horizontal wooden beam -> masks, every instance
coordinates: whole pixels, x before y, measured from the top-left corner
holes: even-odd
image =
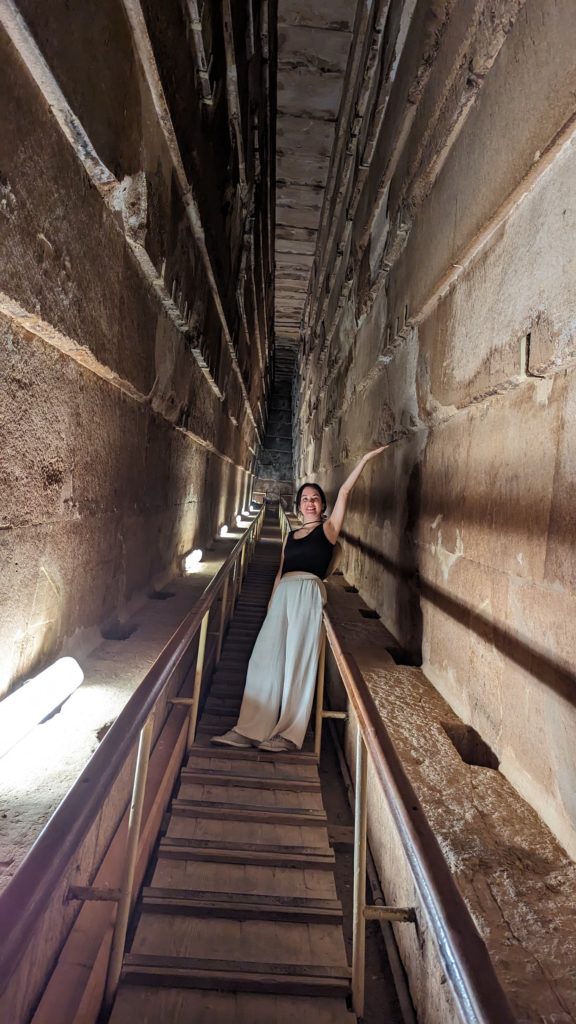
[[[294,868],[305,870],[334,870],[335,862],[334,852],[331,848],[296,846],[281,844],[264,844],[217,840],[192,839],[168,836],[161,840],[159,848],[159,857],[167,859],[198,861],[211,863],[240,864]]]
[[[298,825],[304,827],[326,827],[327,821],[325,814],[322,810],[272,806],[264,809],[261,804],[233,803],[222,801],[177,799],[172,804],[172,815],[202,819],[210,819],[255,822],[274,824]]]
[[[300,777],[290,778],[276,776],[250,775],[241,775],[218,769],[201,769],[183,768],[181,775],[182,781],[188,783],[262,789],[285,790],[303,792],[320,792],[320,782],[318,778],[308,779]]]
[[[349,993],[350,973],[347,968],[315,965],[233,961],[199,958],[150,956],[142,954],[129,954],[125,958],[122,978],[125,982],[136,984],[246,992],[299,995],[345,997]]]
[[[298,897],[201,890],[147,887],[143,889],[142,906],[144,911],[171,915],[246,920],[263,920],[294,923],[340,924],[342,918],[342,908],[339,900]]]
[[[188,753],[190,765],[190,759],[205,759],[224,758],[228,760],[242,760],[279,763],[288,762],[294,763],[294,753],[288,752],[267,753],[255,748],[250,749],[222,748],[218,751],[214,746],[202,746],[196,743]],[[311,752],[299,751],[297,760],[299,765],[311,764],[315,765],[319,762],[315,754]]]

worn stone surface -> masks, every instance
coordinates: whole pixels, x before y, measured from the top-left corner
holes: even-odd
[[[553,1020],[568,1024],[576,1019],[576,941],[572,921],[576,887],[576,867],[534,810],[522,800],[500,771],[464,760],[446,731],[459,725],[457,716],[420,670],[396,665],[389,652],[394,652],[394,641],[379,622],[360,618],[361,597],[345,591],[346,578],[334,578],[329,584],[329,613],[338,626],[342,642],[359,664],[399,756],[487,947],[517,1020],[523,1024]],[[388,904],[417,907],[417,926],[397,925],[396,937],[409,974],[410,989],[422,1023],[457,1019],[448,984],[441,978],[433,935],[422,907],[385,798],[373,771],[368,771],[370,846],[384,883]],[[330,686],[332,706],[343,706],[346,702],[333,667]],[[346,734],[350,763],[354,763],[355,726],[353,717]]]
[[[110,726],[115,720],[169,639],[219,568],[240,536],[230,519],[231,533],[225,538],[215,539],[205,553],[200,569],[194,575],[174,577],[165,581],[164,587],[132,601],[122,622],[125,639],[101,639],[92,651],[80,658],[85,680],[57,714],[37,727],[2,759],[2,775],[0,779],[0,816],[2,823],[0,850],[0,891],[4,890],[42,829],[75,781]],[[57,583],[64,590],[70,591],[72,599],[83,602],[82,586],[70,587],[67,579],[60,578]],[[186,665],[172,681],[167,695],[176,693],[186,673]],[[37,607],[42,601],[42,580],[36,590]],[[163,719],[165,700],[158,714],[158,723]],[[46,590],[51,586],[46,576]],[[211,632],[217,627],[212,621]]]
[[[575,13],[568,2],[390,4],[378,46],[378,81],[369,86],[369,65],[363,64],[351,88],[352,108],[361,114],[345,133],[337,187],[328,217],[323,219],[311,274],[311,298],[305,310],[296,448],[297,480],[317,479],[334,499],[337,488],[363,452],[377,444],[397,442],[367,468],[351,499],[344,532],[344,570],[370,606],[378,610],[405,662],[421,665],[426,678],[464,721],[478,731],[500,761],[500,772],[489,794],[484,781],[494,774],[477,768],[464,805],[456,807],[463,782],[447,768],[439,786],[436,745],[417,771],[424,792],[438,790],[450,814],[479,822],[492,819],[506,832],[508,813],[514,828],[534,829],[539,815],[572,858],[576,854],[576,807],[573,799],[576,737],[576,650],[570,624],[574,616],[575,536],[573,446],[576,338],[575,73],[569,50]],[[468,885],[485,912],[514,892],[516,895],[502,913],[515,937],[501,957],[524,1020],[572,1020],[575,1009],[567,1001],[574,977],[541,967],[538,943],[548,934],[547,951],[566,950],[567,918],[557,945],[548,901],[547,856],[537,844],[522,917],[518,893],[506,875],[511,862],[502,840],[468,873],[466,848],[448,844],[452,866],[468,895]],[[415,730],[406,748],[406,763],[410,766],[415,744],[436,741],[414,675],[398,669],[393,677],[405,718]],[[411,953],[402,938],[422,1020],[452,1019],[428,958],[428,981],[419,976],[416,944]],[[376,840],[384,878],[391,882],[401,860],[382,833]],[[512,979],[524,956],[538,992],[538,1011]],[[429,812],[443,835],[451,830],[441,805]],[[514,948],[518,937],[534,928],[532,954]],[[536,812],[516,809],[511,784]],[[376,690],[383,709],[396,706],[388,691]],[[400,902],[410,896],[407,876],[396,893]],[[376,800],[372,813],[389,822]]]
[[[262,426],[270,332],[270,206],[264,202],[270,170],[269,105],[260,17],[256,19],[249,78],[244,44],[235,48],[243,103],[259,106],[259,125],[247,131],[241,176],[229,123],[222,30],[214,10],[203,28],[207,47],[215,48],[211,72],[216,99],[206,106],[195,86],[195,67],[184,5],[169,3],[160,11],[112,0],[80,10],[58,2],[47,13],[33,0],[7,8],[0,29],[2,108],[0,112],[0,372],[2,377],[0,472],[2,531],[1,694],[63,650],[84,649],[104,621],[121,615],[134,596],[177,569],[183,553],[203,544],[248,502],[254,455]]]
[[[457,2],[427,19],[416,9],[388,93],[382,129],[365,177],[354,175],[359,200],[352,226],[353,245],[339,258],[335,248],[325,248],[325,273],[335,281],[330,296],[311,310],[300,412],[299,477],[316,473],[332,493],[361,450],[400,436],[399,442],[364,477],[353,497],[347,525],[346,568],[398,638],[463,718],[479,729],[501,759],[502,770],[536,808],[572,854],[576,851],[576,819],[567,787],[574,768],[565,737],[574,734],[574,646],[565,638],[574,600],[573,460],[566,449],[566,431],[573,430],[575,261],[574,150],[574,67],[566,51],[570,4],[509,3],[489,22],[487,4],[477,4],[472,19]],[[464,46],[476,71],[468,82],[459,74]],[[434,110],[435,133],[425,126]],[[533,117],[520,116],[528,101]]]

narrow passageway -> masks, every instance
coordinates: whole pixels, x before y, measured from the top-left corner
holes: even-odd
[[[309,735],[301,752],[267,753],[257,750],[219,749],[210,745],[210,737],[232,727],[237,720],[249,656],[265,612],[279,560],[281,537],[277,514],[269,512],[223,645],[222,657],[212,677],[194,745],[182,771],[155,862],[136,908],[137,925],[124,964],[119,991],[110,1018],[111,1024],[162,1021],[178,1024],[191,1020],[222,1024],[293,1024],[345,1024],[349,1021],[350,973],[344,941],[342,907],[335,888],[336,861],[321,793],[318,761]],[[401,1021],[393,1004],[374,1003],[374,980],[389,972],[371,953],[368,1023]],[[344,885],[351,886],[352,872]]]
[[[376,947],[383,938],[407,1024],[576,1024],[576,551],[574,438],[576,421],[576,83],[573,0],[0,0],[0,1019],[11,1024],[95,1024],[123,978],[113,1015],[163,1024],[188,1016],[207,1022],[308,1019],[397,1018],[385,961]],[[249,658],[299,487],[321,488],[330,520],[342,485],[362,462],[340,535],[340,570],[327,580],[323,623],[302,633],[320,644],[316,703],[303,753],[289,757],[215,751],[209,738],[234,726]],[[365,1007],[362,1003],[364,922],[370,937]],[[269,511],[260,537],[261,505],[279,501],[280,527]],[[340,867],[354,856],[355,885]],[[125,924],[139,900],[127,950]]]

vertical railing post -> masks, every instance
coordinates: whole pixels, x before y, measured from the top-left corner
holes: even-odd
[[[230,617],[233,617],[238,593],[238,561],[236,558],[231,568],[231,587],[230,610]]]
[[[240,593],[242,589],[245,570],[245,563],[246,545],[243,545],[241,552],[240,558],[240,562],[239,583],[238,593]]]
[[[140,733],[135,769],[129,817],[125,859],[120,898],[117,909],[106,982],[104,1005],[109,1010],[113,1003],[121,973],[127,929],[130,914],[145,791],[152,739],[154,717],[152,713]]]
[[[354,835],[353,925],[352,976],[352,997],[353,1009],[358,1018],[362,1018],[364,1010],[365,951],[365,929],[366,925],[364,916],[366,879],[366,863],[367,801],[366,797],[367,763],[366,748],[359,728],[358,727],[356,745],[355,812]]]
[[[187,750],[190,750],[195,738],[199,704],[201,692],[208,625],[210,610],[207,610],[202,620],[199,638],[193,691],[188,730]]]
[[[320,758],[322,737],[325,676],[326,636],[325,628],[322,624],[322,631],[318,665],[316,693],[315,732],[314,748],[316,756]]]
[[[228,599],[229,581],[230,577],[228,573],[224,583],[221,601],[220,616],[219,630],[216,655],[216,664],[219,663],[221,656],[225,630],[226,628],[226,615]]]

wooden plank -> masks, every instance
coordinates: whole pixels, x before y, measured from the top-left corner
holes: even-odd
[[[159,856],[165,858],[229,864],[258,865],[333,871],[335,864],[334,852],[329,848],[322,852],[318,852],[318,848],[285,847],[272,844],[244,844],[214,840],[166,838],[160,842]]]
[[[238,715],[220,715],[218,716],[204,716],[200,722],[197,729],[197,734],[209,736],[219,735],[233,728],[236,724],[238,720]]]
[[[214,989],[221,991],[255,992],[318,996],[348,996],[350,986],[350,973],[348,969],[321,965],[264,963],[217,960],[183,957],[165,957],[130,954],[125,959],[122,975],[124,982],[148,984],[152,983],[166,986]]]
[[[354,830],[353,826],[348,826],[328,825],[328,832],[331,845],[338,847],[350,847],[354,845]]]
[[[350,979],[350,970],[347,966],[302,963],[291,963],[264,961],[259,962],[251,961],[181,956],[167,956],[131,953],[126,955],[124,963],[126,967],[151,966],[158,968],[165,967],[169,969],[212,972],[225,972],[231,970],[241,973],[256,971],[264,975],[291,975],[295,974],[315,978]]]
[[[230,772],[209,768],[198,770],[190,768],[184,768],[181,773],[181,780],[199,784],[254,788],[258,789],[267,788],[281,790],[295,790],[300,792],[311,791],[320,792],[320,779],[284,778],[274,775],[269,776],[240,774],[234,775]]]
[[[237,893],[148,887],[143,890],[142,902],[143,910],[173,915],[180,914],[198,917],[223,918],[241,920],[258,920],[318,924],[339,924],[342,919],[342,909],[338,900],[258,894],[254,896]]]
[[[283,811],[299,809],[322,811],[322,800],[320,791],[278,790],[271,788],[263,788],[224,786],[208,784],[198,784],[182,778],[178,795],[178,799],[186,801],[218,802],[228,806],[249,805],[273,811],[279,808]]]
[[[205,761],[192,761],[188,767],[194,770],[215,769],[232,773],[236,770],[240,771],[244,776],[257,777],[264,773],[268,775],[280,778],[299,778],[310,781],[318,780],[317,766],[312,763],[302,763],[298,757],[294,757],[290,760],[285,762],[271,761],[264,763],[254,760],[246,759],[240,764],[236,761],[228,759],[226,753],[226,748],[213,746],[212,751],[212,756]]]
[[[150,911],[139,920],[130,952],[153,956],[186,956],[257,962],[317,964],[347,966],[346,950],[340,925],[327,923],[311,924],[286,922],[199,918],[179,915],[165,915]]]
[[[153,988],[143,983],[135,986],[125,984],[120,986],[110,1020],[110,1024],[134,1024],[135,1020],[147,1024],[188,1024],[192,1022],[196,1024],[301,1024],[312,1021],[316,1024],[353,1024],[344,999],[335,997],[320,998],[301,996],[255,993],[218,992],[209,990],[159,987]]]
[[[333,876],[330,872],[311,869],[292,869],[270,865],[230,864],[223,865],[213,861],[193,862],[186,860],[159,857],[149,884],[155,889],[160,888],[211,891],[239,894],[249,900],[253,898],[257,900],[262,896],[297,897],[308,899],[338,899]]]
[[[267,822],[275,824],[297,824],[301,826],[327,824],[327,820],[323,811],[300,808],[281,808],[275,807],[263,808],[259,805],[245,804],[233,804],[216,801],[210,801],[202,800],[198,801],[177,799],[172,804],[172,814],[201,818],[212,818],[252,822]]]
[[[170,821],[167,832],[167,840],[174,838],[222,841],[241,844],[248,843],[284,846],[291,850],[295,848],[315,848],[321,851],[329,850],[328,834],[325,823],[320,823],[314,828],[307,826],[303,828],[298,825],[275,824],[270,822],[248,823],[241,821],[227,821],[220,819],[208,819],[174,816]]]
[[[189,763],[190,759],[203,758],[225,757],[231,760],[245,760],[256,761],[264,763],[269,762],[292,762],[296,764],[307,764],[318,765],[318,759],[313,752],[298,751],[282,752],[265,752],[255,748],[243,749],[227,747],[224,754],[222,747],[219,753],[217,748],[213,746],[207,747],[194,744],[188,753]]]
[[[211,715],[230,714],[236,714],[236,719],[238,718],[241,702],[240,696],[225,699],[210,697],[205,706],[205,712]]]

